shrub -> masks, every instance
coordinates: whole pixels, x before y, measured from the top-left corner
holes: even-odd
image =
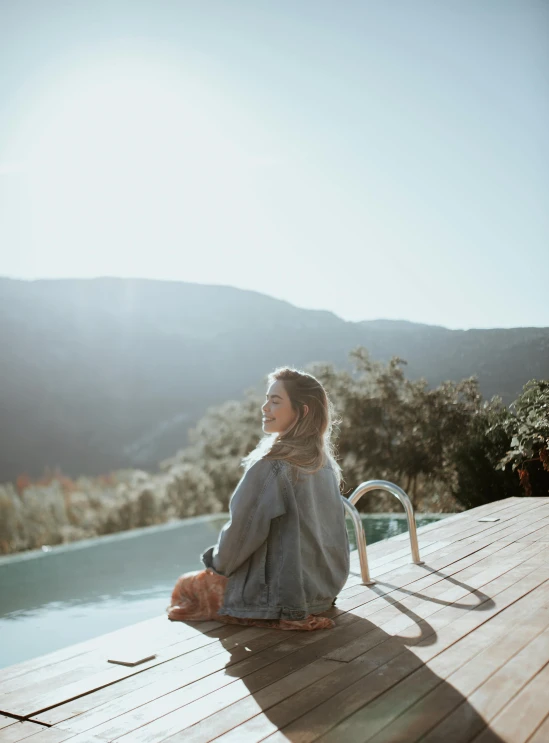
[[[524,387],[522,393],[511,405],[504,427],[510,443],[507,451],[498,464],[498,470],[506,471],[510,468],[518,474],[523,494],[527,496],[549,496],[549,380],[530,380]]]

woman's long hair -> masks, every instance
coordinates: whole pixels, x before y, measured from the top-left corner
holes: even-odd
[[[254,450],[241,461],[246,470],[253,464],[261,459],[275,460],[283,460],[308,473],[314,473],[326,464],[330,464],[336,476],[338,484],[341,488],[342,478],[341,469],[335,458],[335,450],[332,440],[332,427],[340,421],[335,418],[333,405],[320,381],[310,374],[289,367],[280,367],[268,375],[268,385],[281,380],[288,395],[293,409],[297,414],[296,422],[283,433],[266,434],[260,441]],[[303,415],[304,405],[308,405],[308,413]]]

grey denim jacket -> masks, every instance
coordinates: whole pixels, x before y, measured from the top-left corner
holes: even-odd
[[[229,578],[219,613],[239,617],[301,619],[312,613],[320,613],[329,609],[348,578],[350,567],[350,547],[345,522],[345,511],[335,474],[329,463],[312,475],[300,469],[297,482],[293,481],[291,465],[285,461],[261,459],[250,467],[240,480],[229,502],[230,520],[220,532],[217,543],[202,554],[203,565]]]

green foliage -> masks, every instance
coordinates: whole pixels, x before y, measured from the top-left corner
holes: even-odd
[[[443,383],[430,390],[425,379],[410,381],[404,374],[405,361],[395,356],[387,363],[373,361],[364,347],[351,351],[352,371],[334,369],[332,364],[312,364],[305,368],[324,384],[335,407],[336,417],[334,428],[337,456],[342,467],[345,495],[367,479],[386,479],[400,485],[422,509],[437,510],[446,498],[445,508],[469,507],[523,493],[548,494],[543,478],[549,469],[549,382],[530,382],[509,412],[498,397],[483,403],[475,378]],[[228,509],[228,501],[243,472],[240,462],[257,444],[262,435],[260,422],[262,397],[256,390],[249,390],[242,401],[231,401],[210,410],[190,434],[191,445],[160,465],[173,475],[174,468],[185,465],[186,479],[185,506],[181,506],[181,517],[197,499],[204,498],[205,483],[211,483],[213,501],[207,510]],[[360,510],[373,509],[383,501],[377,496],[360,499]],[[192,513],[205,512],[197,505]],[[197,476],[197,470],[203,473],[203,482]],[[391,499],[386,505],[392,509],[394,505]]]
[[[519,480],[517,474],[508,469],[498,469],[498,464],[510,446],[510,437],[505,428],[509,413],[499,398],[493,398],[491,402],[486,402],[472,417],[466,434],[454,452],[452,463],[456,473],[456,483],[452,490],[454,497],[468,509],[493,501],[509,497],[517,497],[521,495]]]
[[[353,374],[344,371],[336,372],[330,365],[316,365],[314,372],[327,388],[341,417],[338,449],[345,478],[354,487],[366,479],[386,479],[402,485],[414,501],[418,490],[418,481],[449,482],[452,476],[450,464],[454,450],[458,447],[469,424],[470,418],[479,407],[480,397],[476,380],[472,378],[456,383],[447,381],[434,389],[429,389],[426,380],[409,381],[405,376],[402,368],[407,362],[395,356],[386,364],[371,360],[366,349],[360,347],[353,350],[350,355],[354,363]]]
[[[244,471],[240,465],[242,458],[256,446],[262,436],[261,423],[261,407],[263,400],[255,390],[249,389],[242,401],[229,400],[218,407],[211,407],[205,415],[189,433],[190,445],[178,452],[176,456],[162,462],[159,467],[170,472],[184,464],[198,468],[208,477],[216,499],[222,511],[228,511],[229,499]],[[193,496],[200,497],[199,491],[186,494],[186,500],[193,501]]]
[[[207,513],[214,513],[227,510],[216,492],[211,477],[200,467],[195,464],[182,462],[170,468],[170,478],[167,489],[168,501],[177,518],[186,518]]]
[[[511,404],[509,414],[504,424],[505,430],[510,440],[509,448],[498,464],[499,469],[506,470],[510,464],[512,469],[518,473],[524,494],[528,496],[547,496],[549,492],[549,381],[539,380],[530,380],[524,387],[520,396]]]

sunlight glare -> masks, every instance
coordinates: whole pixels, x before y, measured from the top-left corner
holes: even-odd
[[[35,107],[21,131],[25,138],[17,148],[25,153],[36,230],[55,239],[61,232],[67,242],[81,241],[82,232],[108,239],[142,237],[144,232],[157,239],[163,226],[173,234],[180,228],[198,229],[211,221],[212,212],[229,228],[236,227],[237,214],[245,207],[253,190],[250,184],[254,159],[230,129],[231,115],[224,108],[224,101],[203,90],[193,82],[155,68],[127,60],[124,64],[99,66],[90,70],[77,70],[44,93],[42,104]]]

